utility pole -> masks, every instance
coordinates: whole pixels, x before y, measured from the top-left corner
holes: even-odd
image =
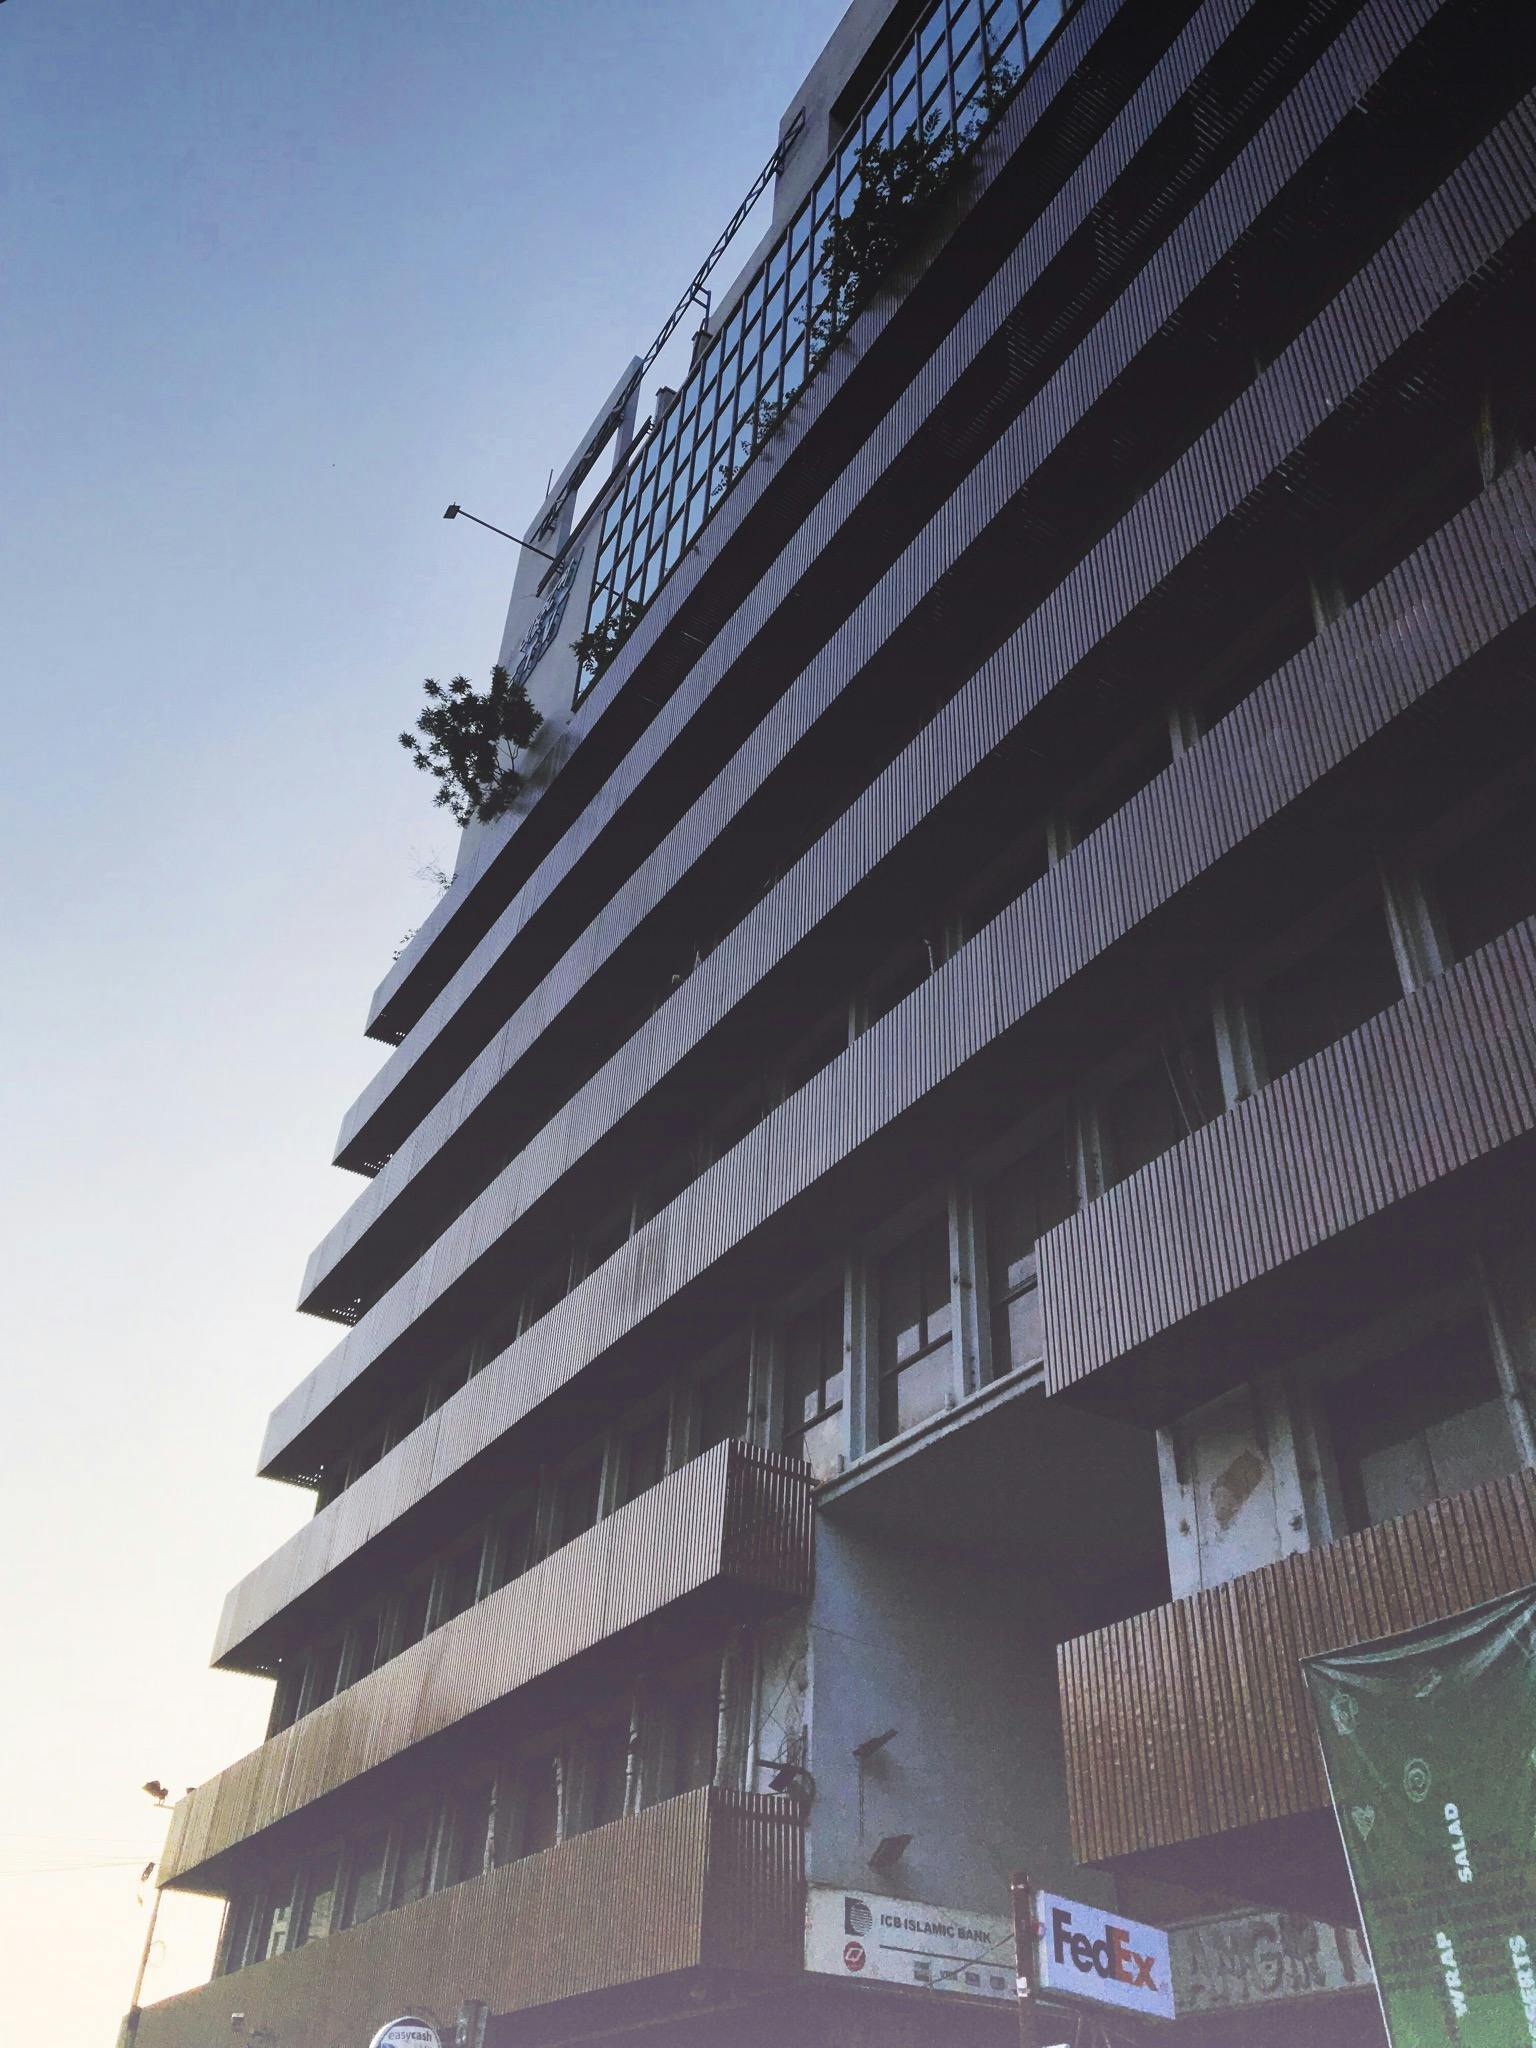
[[[1020,2048],[1046,2048],[1038,1997],[1038,1985],[1035,1973],[1035,1935],[1034,1889],[1027,1874],[1015,1872],[1009,1881],[1016,1951],[1017,1991]]]

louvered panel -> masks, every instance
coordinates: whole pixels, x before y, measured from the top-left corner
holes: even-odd
[[[1040,1272],[1047,1340],[1047,1390],[1059,1394],[1251,1281],[1536,1128],[1536,924],[1526,921],[1229,1112],[1062,1224],[1041,1243]]]
[[[1287,103],[1276,138],[1266,129],[1233,170],[1217,185],[1219,200],[1201,203],[1081,349],[1086,363],[1068,405],[1051,385],[1032,410],[1034,432],[982,460],[966,489],[934,516],[944,547],[913,545],[807,673],[764,719],[775,744],[750,779],[754,783],[832,697],[911,610],[925,601],[941,573],[1158,327],[1359,96],[1376,72],[1356,47],[1362,31],[1352,22]],[[412,1067],[433,1057],[435,1043],[467,996],[493,969],[501,972],[515,933],[510,910],[488,934],[367,1090],[343,1127],[343,1148],[358,1140]],[[637,874],[622,883],[601,916],[604,929],[618,938],[701,857],[745,790],[723,805],[718,790],[742,782],[739,756]],[[786,549],[755,604],[749,599],[672,699],[703,702],[832,534],[809,531]],[[1039,275],[1068,218],[1077,225],[1082,202],[1073,187],[1102,177],[1096,162],[1083,168],[1002,269],[1013,290],[996,309],[986,293],[962,315],[955,332],[968,337],[968,363]],[[1232,20],[1231,11],[1207,8],[1136,100],[1138,123],[1165,107]],[[305,1284],[306,1296],[409,1175],[410,1162],[397,1155],[315,1254]],[[580,818],[523,893],[548,894],[591,845],[601,819]],[[915,384],[881,429],[877,476],[926,415],[920,387]],[[526,1018],[513,1017],[474,1058],[505,1074],[532,1038],[533,1009]],[[629,793],[654,764],[661,738],[660,718],[604,787]],[[1129,121],[1117,124],[1106,156],[1118,163],[1135,131]],[[840,520],[851,516],[861,495],[853,478],[844,478]],[[550,973],[568,991],[585,981],[589,968],[568,976],[564,963]],[[443,1137],[453,1128],[438,1105],[424,1113]],[[1191,521],[1176,505],[1167,539]],[[1402,21],[1399,31],[1406,40],[1418,24]]]
[[[496,2012],[516,2011],[710,1964],[741,1964],[768,1972],[798,1969],[803,1891],[803,1824],[787,1800],[710,1789],[690,1793],[561,1844],[544,1853],[143,2009],[137,2048],[201,2048],[228,2037],[231,2009],[245,2013],[247,2038],[264,2030],[287,2048],[330,2048],[338,2040],[366,2039],[381,2024],[406,2012],[427,2010],[451,2019],[464,1998],[481,1998]]]
[[[1300,1658],[1439,1620],[1536,1579],[1536,1474],[1528,1470],[1443,1500],[1391,1522],[1061,1645],[1058,1666],[1073,1843],[1082,1861],[1102,1861],[1323,1808],[1327,1794],[1299,1671]]]
[[[677,1470],[527,1572],[276,1735],[180,1802],[163,1866],[164,1882],[194,1885],[209,1860],[608,1640],[710,1584],[732,1584],[778,1598],[803,1598],[810,1590],[813,1532],[809,1469],[798,1458],[725,1442]]]

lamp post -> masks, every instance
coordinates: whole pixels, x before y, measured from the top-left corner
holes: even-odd
[[[563,558],[514,535],[468,512],[457,502],[449,504],[442,516],[446,520],[453,520],[461,517],[466,518],[503,538],[553,564],[557,563]],[[607,592],[622,602],[621,595],[610,580],[594,584],[594,589]]]
[[[141,2014],[140,2000],[154,1941],[161,1895],[161,1888],[157,1881],[154,1888],[148,1925],[134,1981],[130,2005],[125,2022],[125,2043],[131,2048],[137,2035]],[[169,1811],[169,1793],[158,1780],[150,1780],[143,1788],[158,1809]],[[152,1863],[145,1867],[144,1879],[158,1875],[158,1864]]]

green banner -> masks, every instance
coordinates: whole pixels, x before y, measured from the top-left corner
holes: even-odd
[[[1338,1819],[1394,2048],[1529,2048],[1536,2043],[1536,1589],[1528,1589],[1429,1628],[1303,1662]]]

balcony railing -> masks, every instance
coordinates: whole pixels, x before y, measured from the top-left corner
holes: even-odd
[[[620,1632],[714,1586],[772,1598],[804,1598],[811,1588],[812,1520],[809,1467],[781,1454],[730,1441],[693,1460],[522,1575],[286,1729],[200,1787],[177,1806],[164,1861],[164,1882],[195,1889],[221,1889],[218,1859],[243,1842],[513,1692],[548,1678]]]
[[[1328,1797],[1297,1664],[1302,1657],[1426,1624],[1536,1580],[1536,1474],[1528,1470],[1439,1501],[1405,1516],[1063,1644],[1057,1653],[1075,1853],[1084,1861],[1101,1861],[1322,1809]]]
[[[1264,1284],[1282,1271],[1293,1294],[1305,1262],[1351,1231],[1411,1227],[1409,1207],[1439,1193],[1469,1223],[1468,1184],[1489,1161],[1536,1131],[1536,920],[1528,918],[1168,1151],[1048,1234],[1040,1254],[1049,1393],[1077,1392],[1120,1401],[1159,1421],[1230,1384],[1233,1358],[1244,1355],[1249,1373],[1260,1350],[1283,1336]],[[1320,1318],[1308,1304],[1312,1342]]]
[[[482,1999],[495,2012],[516,2011],[706,1966],[776,1972],[800,1968],[804,1827],[791,1802],[763,1795],[704,1789],[680,1796],[379,1918],[144,2008],[135,2048],[199,2048],[230,2039],[230,2011],[245,2014],[244,2041],[264,2033],[287,2048],[326,2048],[335,2041],[363,2042],[393,2017],[423,2010],[451,2019],[465,1999]]]

